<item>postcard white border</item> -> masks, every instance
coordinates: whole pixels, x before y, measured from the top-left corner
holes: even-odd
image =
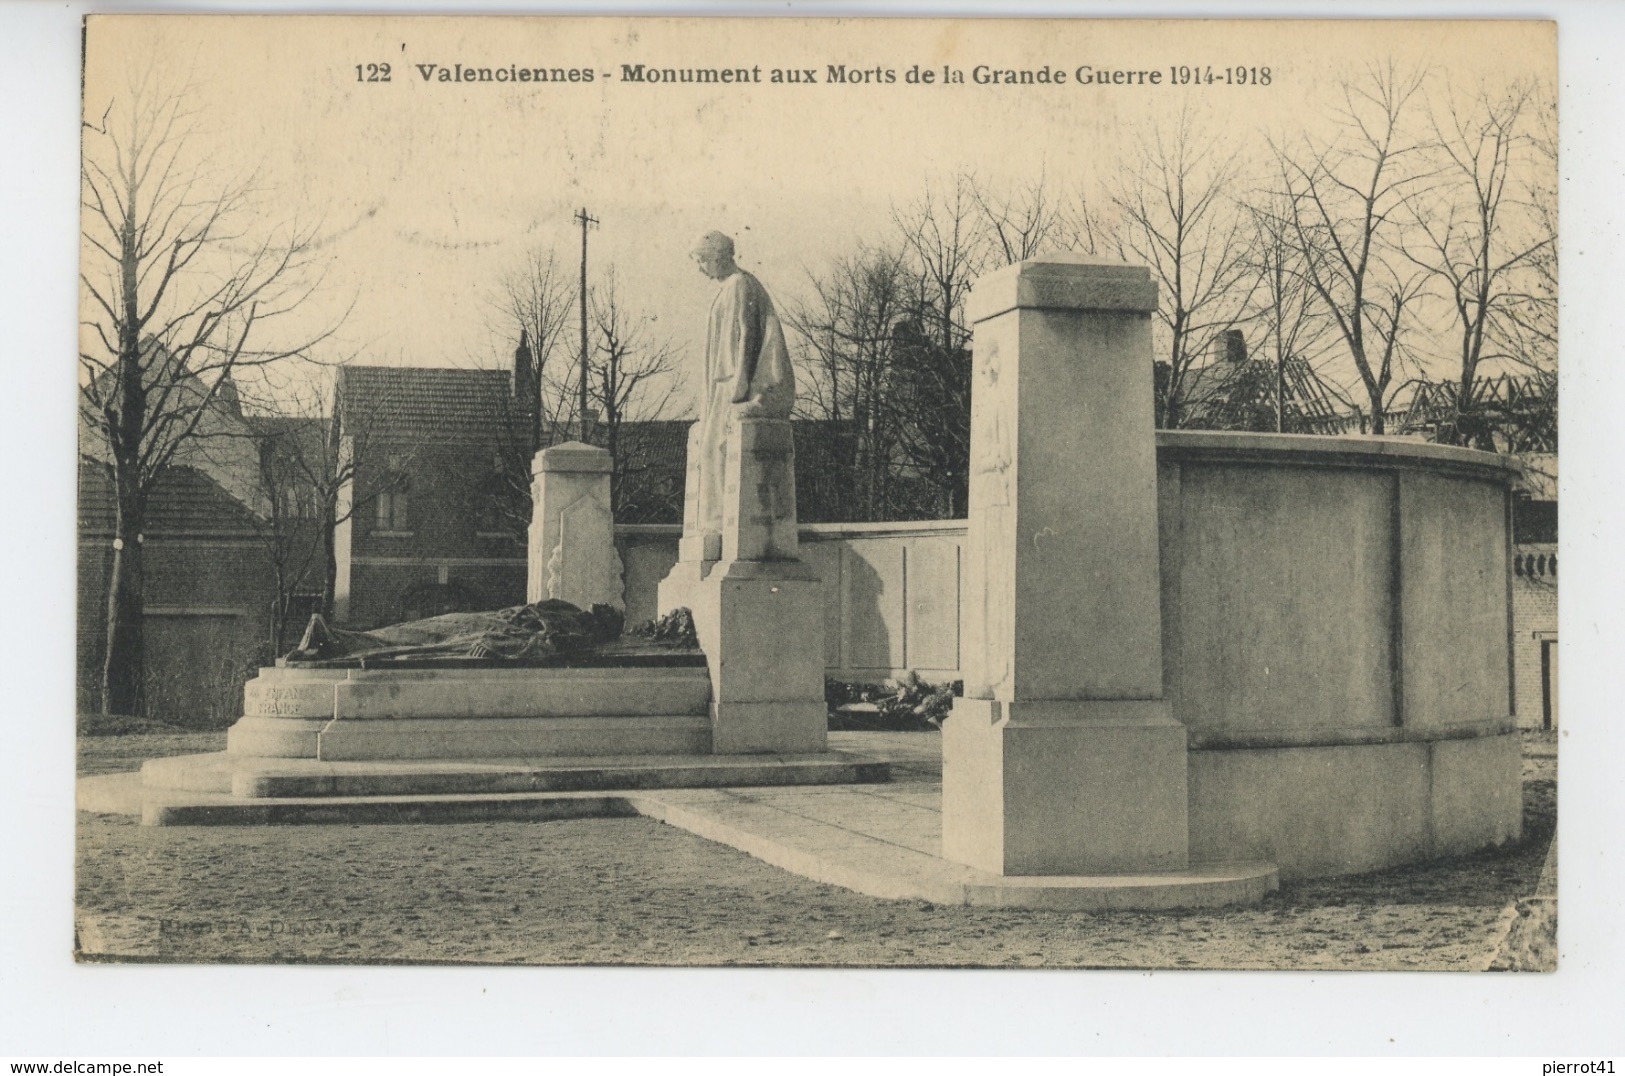
[[[1530,3],[1124,3],[636,4],[479,4],[490,13],[1017,15],[1212,17],[1548,17],[1560,21],[1563,293],[1563,607],[1565,734],[1561,747],[1562,969],[1556,976],[1258,973],[783,971],[444,968],[77,966],[71,962],[72,728],[74,493],[71,362],[77,292],[75,274],[79,21],[89,11],[452,12],[448,3],[27,3],[0,7],[0,234],[0,338],[5,589],[0,600],[0,738],[5,778],[0,971],[5,1049],[60,1056],[161,1054],[958,1053],[1200,1054],[1576,1054],[1619,1047],[1621,940],[1620,762],[1625,760],[1625,638],[1619,443],[1625,423],[1625,364],[1618,284],[1625,281],[1625,144],[1620,117],[1625,8],[1577,0]]]

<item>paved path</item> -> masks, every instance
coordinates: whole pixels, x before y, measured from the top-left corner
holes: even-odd
[[[449,820],[474,818],[551,819],[641,814],[730,846],[793,873],[876,897],[925,900],[936,904],[1102,911],[1213,907],[1255,903],[1276,886],[1276,872],[1267,863],[1205,866],[1178,872],[1088,877],[1001,877],[945,860],[941,854],[941,738],[935,733],[832,733],[829,746],[838,753],[890,763],[891,782],[878,784],[628,790],[620,792],[546,792],[422,795],[235,797],[220,793],[141,790],[137,773],[81,778],[80,807],[104,813],[141,813],[143,796],[179,806],[193,824],[241,824]]]
[[[1276,886],[1275,869],[1265,864],[1220,865],[1167,873],[1089,877],[1002,877],[944,860],[941,854],[941,739],[931,733],[832,733],[831,749],[889,761],[893,780],[886,784],[727,789],[660,790],[631,797],[638,812],[731,846],[800,875],[878,897],[923,899],[939,904],[1025,907],[1061,910],[1167,909],[1255,903]]]

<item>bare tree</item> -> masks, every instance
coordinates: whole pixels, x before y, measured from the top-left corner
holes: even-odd
[[[613,464],[611,490],[612,508],[617,514],[626,511],[629,488],[628,479],[636,476],[645,463],[633,461],[625,433],[629,422],[657,420],[668,416],[682,385],[680,355],[669,339],[654,335],[652,318],[629,307],[622,298],[613,267],[590,292],[590,315],[599,342],[589,359],[587,399],[599,411],[593,435],[611,454]]]
[[[1291,216],[1283,204],[1249,210],[1253,228],[1248,268],[1255,278],[1249,289],[1252,303],[1246,319],[1272,367],[1270,402],[1275,432],[1331,432],[1333,413],[1309,415],[1318,401],[1328,396],[1343,402],[1342,392],[1327,387],[1320,373],[1332,341],[1331,323],[1319,310],[1304,269],[1303,258],[1288,222]],[[1311,418],[1323,424],[1316,426],[1303,421]],[[1295,395],[1299,415],[1293,415]]]
[[[1010,264],[1030,258],[1052,245],[1063,236],[1067,220],[1047,187],[1045,178],[1041,173],[1036,179],[1014,190],[1001,190],[969,176],[967,180],[971,195],[979,209],[989,255],[1000,264]]]
[[[543,381],[535,394],[536,404],[529,404],[515,392],[492,400],[496,411],[491,428],[487,430],[496,466],[479,482],[463,490],[465,509],[485,522],[484,530],[508,533],[518,543],[523,544],[532,520],[531,490],[533,461],[538,448],[566,439],[567,415],[574,412],[573,387],[569,394],[560,393],[549,381]]]
[[[785,318],[800,337],[811,376],[799,402],[802,412],[821,422],[819,452],[836,458],[842,472],[819,499],[846,518],[861,521],[885,519],[891,511],[895,457],[902,416],[895,410],[891,392],[895,376],[894,327],[899,319],[919,314],[918,292],[899,251],[861,246],[853,254],[836,258],[822,274],[808,272],[812,299],[789,305]]]
[[[523,404],[523,422],[527,429],[526,458],[556,436],[567,411],[561,411],[564,400],[547,398],[542,389],[551,370],[553,354],[561,344],[573,306],[570,275],[560,269],[554,252],[538,247],[527,251],[521,261],[500,277],[491,303],[493,336],[508,341],[513,330],[518,329],[521,349],[529,350],[528,384],[515,383],[515,395]],[[516,363],[516,378],[522,377]]]
[[[562,364],[557,362],[575,304],[572,274],[561,269],[554,251],[540,246],[532,248],[497,278],[487,300],[489,311],[487,323],[492,339],[503,341],[502,350],[519,337],[512,359],[513,393],[497,402],[499,410],[493,431],[494,453],[501,462],[477,488],[467,489],[467,509],[489,520],[490,529],[510,532],[522,542],[530,524],[531,470],[535,453],[549,444],[563,439],[576,410],[577,365],[569,355]]]
[[[581,367],[572,354],[567,361],[553,361],[564,341],[575,301],[570,274],[561,274],[552,253],[539,250],[528,253],[520,266],[498,279],[492,327],[505,338],[517,327],[520,340],[513,358],[514,393],[495,402],[500,412],[488,433],[499,464],[483,482],[467,490],[467,508],[491,520],[492,529],[508,531],[522,541],[531,521],[532,460],[537,450],[570,437],[598,443],[610,451],[614,461],[611,486],[614,510],[638,512],[628,499],[648,465],[634,431],[638,424],[676,416],[674,405],[682,389],[680,354],[670,340],[653,333],[653,318],[627,306],[612,267],[589,292],[589,310],[595,342],[589,357],[586,394],[592,414],[586,423],[577,422]]]
[[[1422,102],[1425,71],[1401,71],[1393,64],[1368,68],[1363,78],[1343,83],[1342,105],[1334,117],[1335,133],[1328,141],[1305,140],[1297,147],[1276,146],[1276,162],[1287,225],[1301,255],[1303,276],[1335,325],[1363,385],[1367,399],[1370,433],[1384,433],[1387,410],[1428,276],[1401,253],[1402,234],[1411,216],[1408,207],[1428,189],[1433,177],[1426,160],[1427,142],[1411,130],[1411,116]]]
[[[1493,450],[1492,417],[1477,406],[1477,384],[1481,363],[1512,357],[1497,346],[1507,336],[1498,328],[1530,294],[1529,270],[1535,258],[1555,239],[1527,218],[1514,179],[1525,171],[1528,142],[1524,129],[1533,87],[1523,83],[1498,94],[1482,88],[1464,105],[1453,98],[1442,112],[1433,114],[1433,150],[1439,164],[1440,180],[1427,194],[1411,201],[1410,241],[1401,248],[1414,264],[1434,277],[1452,312],[1457,345],[1453,416],[1434,431],[1437,440]]]
[[[1028,258],[1065,240],[1071,224],[1042,176],[1019,188],[1002,187],[961,172],[946,183],[928,184],[919,199],[893,214],[908,277],[912,279],[906,317],[893,322],[889,336],[895,367],[888,398],[894,410],[897,443],[910,471],[935,491],[934,503],[923,507],[930,513],[962,518],[968,503],[972,329],[964,305],[977,278],[990,269]]]
[[[259,522],[272,570],[274,586],[271,629],[274,651],[280,655],[287,647],[290,630],[295,627],[296,603],[300,596],[319,586],[322,575],[321,554],[324,546],[319,519],[319,492],[307,479],[300,462],[308,441],[320,442],[327,438],[326,419],[289,416],[264,416],[256,422],[263,435],[259,446],[260,480],[265,494],[266,514]]]
[[[972,285],[988,264],[988,245],[977,187],[969,175],[959,173],[944,186],[928,184],[918,200],[893,212],[893,221],[909,259],[910,267],[920,280],[921,301],[927,308],[922,327],[930,340],[945,353],[970,345],[970,332],[963,309]]]
[[[1192,367],[1218,334],[1234,327],[1244,316],[1256,278],[1249,272],[1252,232],[1248,216],[1233,199],[1240,177],[1239,153],[1224,151],[1217,138],[1198,133],[1198,116],[1185,108],[1171,126],[1154,126],[1140,145],[1138,161],[1115,186],[1110,197],[1123,222],[1116,239],[1122,258],[1147,263],[1160,288],[1156,323],[1160,328],[1163,368],[1158,379],[1157,422],[1163,428],[1181,427]]]
[[[1524,288],[1512,290],[1495,330],[1503,352],[1528,371],[1523,405],[1509,409],[1508,436],[1512,451],[1551,452],[1558,451],[1558,246],[1557,242],[1558,180],[1557,117],[1555,99],[1547,88],[1537,85],[1531,101],[1529,146],[1532,160],[1522,186],[1534,237],[1540,241],[1523,272]]]
[[[1085,255],[1116,254],[1121,248],[1118,235],[1119,223],[1111,209],[1111,199],[1094,192],[1091,186],[1081,185],[1058,210],[1059,222],[1056,233],[1057,245]]]
[[[83,423],[111,471],[116,500],[114,551],[109,589],[101,704],[104,713],[141,714],[144,660],[142,552],[149,494],[166,470],[202,449],[218,412],[217,398],[234,373],[297,356],[328,335],[331,329],[270,344],[264,340],[310,296],[314,231],[294,225],[261,229],[253,216],[254,181],[220,176],[197,148],[193,95],[186,89],[166,91],[149,71],[108,107],[99,125],[85,124],[82,166],[82,283],[80,407]]]
[[[831,481],[825,505],[849,519],[872,520],[928,515],[963,516],[968,495],[971,332],[964,305],[974,281],[987,269],[1027,258],[1067,240],[1073,224],[1041,178],[1016,188],[1001,187],[961,172],[947,181],[928,184],[919,198],[893,211],[894,240],[876,245],[863,244],[810,276],[812,299],[790,307],[786,320],[798,332],[811,381],[801,403],[804,413],[827,422],[824,450],[834,458],[844,480]]]
[[[962,347],[946,352],[927,336],[918,320],[909,318],[895,324],[890,345],[894,370],[890,399],[899,449],[914,473],[935,492],[934,503],[923,506],[929,514],[963,519],[968,511],[972,358],[970,349]]]
[[[1556,102],[1548,89],[1536,84],[1528,109],[1530,119],[1528,143],[1531,158],[1520,185],[1528,211],[1532,236],[1537,242],[1527,262],[1526,287],[1509,295],[1504,314],[1496,328],[1503,350],[1540,377],[1555,380],[1558,336],[1558,255],[1557,234],[1558,212],[1558,158]]]

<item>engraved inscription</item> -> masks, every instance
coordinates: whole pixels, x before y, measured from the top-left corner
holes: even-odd
[[[333,709],[333,684],[325,683],[301,685],[247,685],[245,692],[245,715],[269,717],[320,717],[331,716]]]

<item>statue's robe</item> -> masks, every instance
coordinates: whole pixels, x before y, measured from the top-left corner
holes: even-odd
[[[794,375],[781,324],[769,295],[755,277],[740,269],[722,281],[709,313],[700,417],[693,448],[700,453],[696,475],[699,485],[695,525],[699,533],[721,533],[723,516],[724,472],[728,445],[737,432],[737,405],[750,404],[745,410],[760,417],[788,419],[795,401]]]

